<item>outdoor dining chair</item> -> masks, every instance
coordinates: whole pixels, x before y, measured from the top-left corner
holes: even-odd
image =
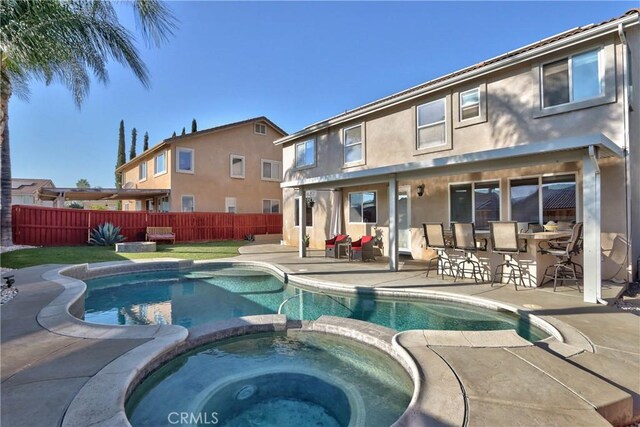
[[[493,286],[499,278],[501,283],[505,275],[505,266],[508,270],[507,285],[512,279],[517,292],[519,280],[521,286],[525,286],[523,270],[520,265],[519,258],[520,253],[526,251],[526,245],[523,249],[518,238],[518,223],[514,221],[490,221],[490,232],[491,236],[492,252],[498,254],[502,255],[504,262],[496,266],[492,279],[491,286]]]
[[[578,255],[581,249],[582,239],[583,223],[579,222],[573,227],[569,239],[552,239],[546,242],[539,242],[539,253],[555,256],[557,260],[555,264],[548,266],[544,273],[542,285],[553,281],[554,285],[554,293],[559,282],[572,281],[576,283],[579,292],[581,292],[580,283],[582,279],[582,266],[572,260],[572,256]]]
[[[464,259],[456,264],[458,267],[454,282],[460,277],[465,277],[465,265],[469,264],[472,268],[472,274],[476,283],[478,283],[478,275],[480,276],[480,280],[484,282],[484,278],[480,264],[481,263],[472,257],[478,252],[479,247],[475,232],[475,227],[473,223],[452,223],[453,239],[454,243],[453,247],[454,251],[462,252]],[[486,247],[486,240],[484,243],[484,247]]]
[[[426,248],[432,249],[436,252],[436,256],[428,260],[428,264],[427,268],[426,277],[428,277],[431,270],[432,261],[436,260],[436,273],[439,269],[443,278],[448,265],[449,275],[454,276],[452,261],[446,256],[446,250],[450,248],[445,239],[443,223],[423,223],[423,228],[426,246]]]

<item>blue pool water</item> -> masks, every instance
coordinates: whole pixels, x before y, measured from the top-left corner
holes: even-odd
[[[304,426],[332,427],[361,426],[373,427],[390,425],[399,418],[410,402],[413,384],[407,373],[397,362],[378,350],[342,337],[306,332],[290,331],[286,334],[261,334],[228,340],[198,348],[169,362],[146,379],[135,389],[126,406],[127,416],[133,426],[170,426],[182,416],[188,425],[299,427]]]
[[[87,294],[85,302],[85,320],[92,323],[125,325],[134,324],[177,324],[187,328],[208,322],[249,315],[274,314],[284,302],[281,312],[291,319],[315,320],[322,315],[331,315],[367,321],[402,331],[413,329],[459,330],[495,330],[514,329],[524,338],[534,342],[549,335],[512,313],[496,311],[468,305],[437,301],[412,301],[404,299],[380,299],[365,295],[345,296],[313,292],[287,285],[272,275],[257,271],[234,268],[222,268],[214,270],[156,272],[111,276],[87,281]]]

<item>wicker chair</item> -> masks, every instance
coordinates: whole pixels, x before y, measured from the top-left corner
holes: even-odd
[[[358,260],[362,261],[375,260],[374,251],[373,249],[374,245],[374,236],[362,236],[359,240],[352,242],[351,247],[351,254],[353,260]]]
[[[479,248],[478,242],[476,239],[474,223],[453,223],[453,231],[454,251],[462,252],[464,256],[463,260],[457,263],[458,266],[457,273],[454,279],[455,282],[459,277],[464,277],[465,271],[464,266],[469,263],[472,267],[472,274],[476,283],[478,283],[478,275],[480,276],[480,280],[484,282],[484,278],[480,264],[480,263],[472,258],[474,254],[476,254]],[[483,245],[486,249],[486,240]]]
[[[428,260],[428,265],[426,275],[428,277],[432,267],[431,266],[433,260],[436,260],[436,271],[440,269],[443,281],[447,264],[451,276],[454,275],[452,262],[448,257],[442,256],[446,254],[446,250],[450,247],[445,240],[443,223],[422,223],[426,245],[426,248],[430,248],[436,251],[436,256]]]
[[[518,238],[518,223],[514,221],[490,221],[491,239],[493,253],[502,254],[504,262],[496,266],[491,283],[492,288],[499,276],[501,282],[504,277],[504,269],[506,266],[509,270],[507,281],[507,285],[512,279],[517,292],[519,279],[521,286],[525,286],[524,281],[523,272],[518,259],[520,254],[526,250],[526,245],[523,251]]]
[[[539,252],[543,254],[547,254],[555,256],[557,260],[555,264],[549,266],[545,271],[542,285],[551,282],[553,279],[555,293],[558,282],[572,281],[576,283],[579,292],[581,292],[580,283],[582,279],[582,266],[574,262],[571,257],[578,254],[581,250],[582,240],[583,223],[578,223],[573,227],[570,239],[552,239],[546,242],[539,243]]]
[[[350,236],[346,235],[339,234],[331,239],[325,241],[325,257],[338,258],[340,254],[338,254],[337,248],[337,244],[340,243],[346,242],[349,237]]]

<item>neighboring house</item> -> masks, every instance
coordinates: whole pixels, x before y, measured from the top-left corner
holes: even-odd
[[[54,183],[48,179],[33,179],[13,178],[12,181],[11,204],[47,206],[49,207],[53,206],[53,202],[46,200],[41,200],[39,193],[42,188],[55,188]]]
[[[322,248],[325,239],[341,231],[356,239],[363,235],[381,235],[392,271],[398,268],[398,253],[404,252],[416,258],[425,258],[422,222],[443,222],[447,229],[452,220],[475,221],[479,229],[488,227],[488,220],[511,220],[544,223],[551,218],[584,222],[585,300],[593,302],[600,296],[601,278],[630,276],[640,252],[640,87],[640,30],[638,10],[632,10],[621,16],[603,23],[576,28],[327,119],[274,142],[283,148],[283,236],[287,244],[299,245],[301,256],[305,256],[304,245],[298,244],[305,233],[311,236],[311,247]],[[622,265],[600,257],[620,239],[630,245]],[[314,201],[300,211],[299,200]]]
[[[269,213],[281,213],[282,192],[279,186],[282,175],[282,150],[274,145],[273,141],[288,134],[264,116],[170,138],[142,153],[115,171],[122,174],[123,189],[169,189],[169,196],[136,199],[123,201],[122,209],[133,211],[198,212]]]

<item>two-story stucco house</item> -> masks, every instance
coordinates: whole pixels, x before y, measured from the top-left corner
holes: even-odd
[[[280,213],[282,193],[279,186],[282,172],[282,150],[274,145],[273,141],[287,134],[266,117],[258,117],[167,139],[139,155],[115,170],[122,175],[123,189],[169,190],[161,196],[124,201],[121,209],[130,211],[181,212]]]
[[[308,233],[312,247],[322,248],[326,239],[342,231],[356,239],[363,235],[377,235],[382,238],[384,254],[389,256],[390,270],[398,270],[399,253],[407,253],[418,259],[426,258],[421,223],[442,222],[446,228],[453,222],[474,222],[478,230],[487,229],[489,220],[507,220],[543,224],[551,220],[584,222],[584,300],[594,302],[600,297],[601,280],[616,277],[628,280],[640,253],[640,95],[640,37],[639,10],[633,10],[607,22],[576,28],[313,124],[274,143],[283,148],[284,177],[283,188],[284,240],[299,247],[301,257],[306,253],[299,241]],[[314,200],[299,210],[299,200]]]

